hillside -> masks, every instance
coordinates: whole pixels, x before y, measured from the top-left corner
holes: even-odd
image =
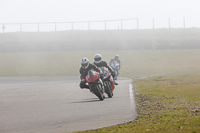
[[[96,31],[93,30],[89,31],[71,31],[49,32],[26,32],[4,33],[0,33],[0,51],[2,52],[11,51],[9,52],[16,51],[44,51],[65,50],[69,50],[76,49],[74,50],[93,49],[97,50],[100,49],[112,49],[110,50],[125,49],[183,49],[188,48],[193,49],[200,48],[200,29],[196,28],[192,28],[188,29],[156,29],[134,30],[118,30]]]

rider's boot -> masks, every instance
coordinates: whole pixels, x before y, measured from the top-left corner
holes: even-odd
[[[117,85],[119,84],[114,80],[114,84]]]

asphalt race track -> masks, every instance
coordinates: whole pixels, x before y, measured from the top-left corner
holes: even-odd
[[[0,77],[0,133],[66,133],[78,131],[89,130],[104,127],[115,125],[128,122],[133,120],[137,117],[136,104],[135,105],[134,89],[132,89],[132,83],[130,79],[123,78],[119,78],[118,82],[119,84],[115,89],[113,98],[108,98],[107,95],[105,100],[101,101],[93,94],[87,89],[79,89],[79,77]]]

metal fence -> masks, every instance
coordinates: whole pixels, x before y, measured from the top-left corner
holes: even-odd
[[[173,27],[171,23],[173,21],[169,18],[165,18],[164,23],[166,24],[163,26],[157,26],[162,22],[158,22],[158,20],[154,18],[146,20],[144,20],[137,18],[129,18],[125,19],[119,19],[109,20],[89,21],[84,21],[64,22],[42,22],[22,23],[0,23],[2,33],[9,32],[51,32],[71,30],[123,30],[130,29],[128,30],[135,29],[146,29],[165,28],[171,28]],[[185,18],[180,18],[179,23],[178,21],[179,28],[185,28],[186,23]],[[149,25],[150,26],[146,28],[143,26],[139,26],[143,24]]]

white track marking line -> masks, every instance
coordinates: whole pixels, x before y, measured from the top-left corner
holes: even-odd
[[[132,82],[130,85],[129,83],[129,87],[130,101],[130,106],[132,113],[132,119],[131,117],[132,121],[131,119],[132,122],[137,116],[136,104],[134,92]],[[135,111],[136,114],[134,114]]]
[[[131,110],[135,109],[134,108],[134,100],[133,97],[134,99],[133,93],[133,89],[132,84],[129,84],[129,90],[130,98]]]

